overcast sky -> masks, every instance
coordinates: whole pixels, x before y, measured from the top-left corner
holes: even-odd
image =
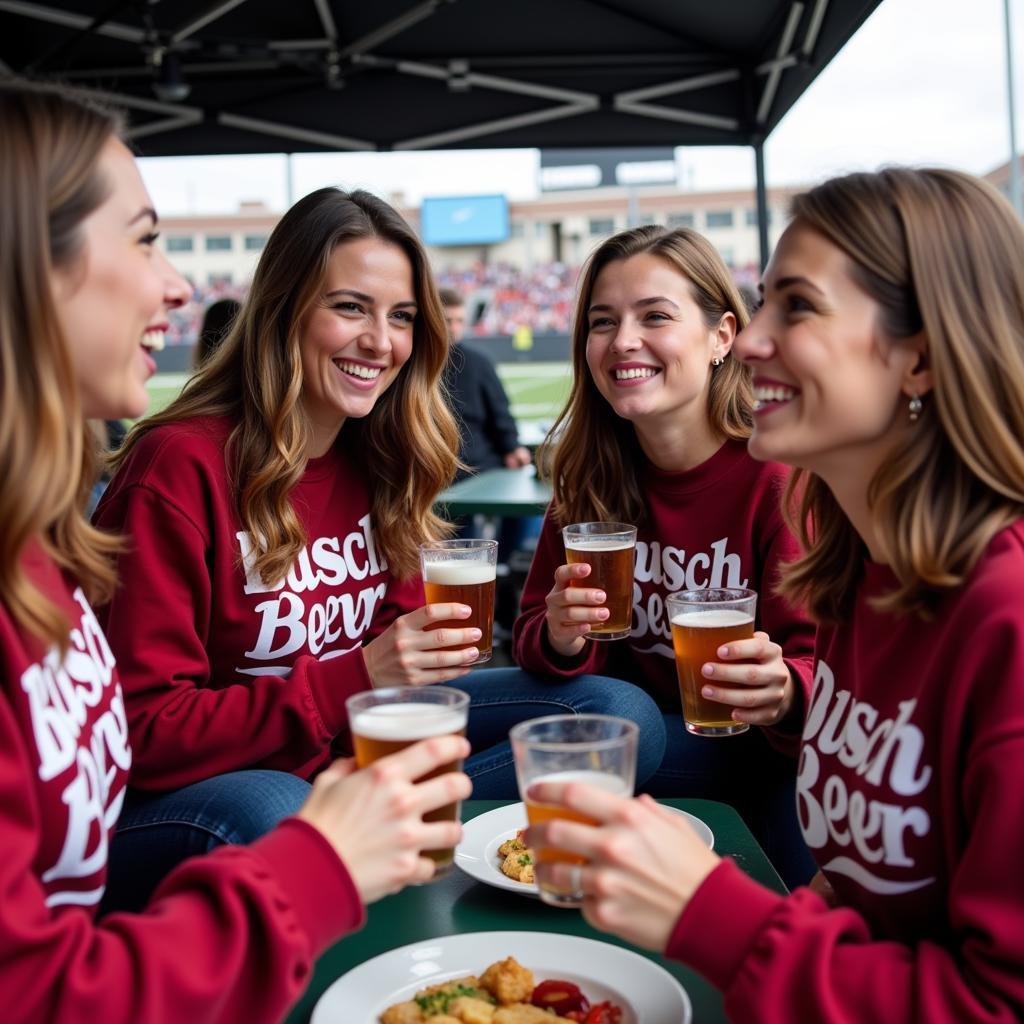
[[[840,171],[874,168],[887,163],[936,163],[982,174],[1009,158],[1003,0],[883,0],[878,9],[809,89],[765,144],[768,184],[805,184]],[[515,200],[536,196],[538,153],[533,150],[360,154],[298,154],[292,158],[294,199],[326,184],[369,188],[384,196],[400,191],[413,204],[424,196],[503,192]],[[284,156],[143,158],[143,176],[162,214],[235,211],[240,200],[259,199],[280,210],[288,204]],[[708,147],[677,150],[681,184],[701,190],[753,185],[753,161],[749,149]],[[1024,0],[1011,0],[1018,147],[1024,124]]]

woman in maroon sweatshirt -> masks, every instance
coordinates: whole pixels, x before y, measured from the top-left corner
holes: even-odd
[[[516,660],[523,668],[564,681],[599,673],[642,686],[656,699],[663,713],[667,743],[663,762],[644,790],[658,796],[693,796],[725,800],[738,808],[789,883],[805,882],[814,871],[794,815],[795,745],[806,706],[814,631],[808,619],[775,593],[780,563],[797,555],[796,539],[783,521],[779,503],[788,472],[781,464],[756,462],[747,452],[752,403],[749,371],[730,354],[736,333],[749,317],[729,271],[714,247],[696,231],[650,227],[632,229],[607,239],[590,257],[581,276],[573,333],[574,388],[553,433],[558,437],[551,466],[555,497],[543,527],[514,630]],[[730,645],[728,657],[710,667],[704,694],[725,704],[735,720],[761,727],[723,740],[693,736],[684,729],[666,597],[675,591],[707,587],[748,587],[759,592],[756,639]],[[589,641],[582,635],[606,613],[600,591],[588,587],[588,565],[567,565],[559,527],[591,519],[624,522],[638,526],[632,593],[633,620],[629,637],[613,643]]]
[[[419,744],[365,772],[340,762],[322,772],[298,814],[249,847],[232,847],[186,862],[166,880],[145,913],[94,918],[108,878],[108,849],[132,764],[123,694],[114,657],[91,606],[115,586],[110,559],[119,542],[89,527],[81,512],[93,478],[85,420],[139,416],[148,402],[145,382],[155,369],[147,350],[161,345],[169,310],[186,302],[190,289],[155,247],[156,215],[130,152],[119,140],[117,119],[66,92],[9,82],[0,84],[0,205],[5,215],[0,240],[0,721],[0,999],[4,1024],[181,1024],[278,1022],[307,985],[315,956],[363,921],[363,904],[433,874],[433,863],[419,853],[457,839],[456,823],[424,825],[421,813],[469,794],[469,780],[460,773],[415,786],[411,781],[469,751],[464,739],[449,736]]]
[[[819,622],[814,683],[804,727],[797,789],[803,833],[822,870],[815,884],[785,897],[764,890],[647,800],[617,801],[584,789],[537,793],[539,800],[560,800],[604,823],[597,829],[554,825],[529,841],[571,849],[592,859],[582,871],[586,915],[595,925],[689,963],[722,989],[731,1018],[745,1022],[846,1021],[941,1024],[1024,1020],[1024,409],[1024,228],[1005,199],[984,182],[952,171],[894,169],[833,179],[794,200],[793,217],[764,275],[764,304],[735,346],[753,370],[757,410],[750,452],[798,466],[790,496],[806,553],[786,571],[784,592],[807,603]]]

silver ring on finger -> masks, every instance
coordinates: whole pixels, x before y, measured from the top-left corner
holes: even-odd
[[[570,867],[570,889],[573,894],[581,896],[583,895],[582,865],[575,864]]]

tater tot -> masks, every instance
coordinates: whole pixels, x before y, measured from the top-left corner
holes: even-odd
[[[524,967],[512,956],[489,966],[480,978],[480,984],[494,995],[500,1003],[505,1005],[518,1002],[527,1002],[531,997],[534,986],[534,977],[532,971]]]
[[[384,1011],[380,1018],[381,1024],[422,1024],[424,1017],[419,1005],[414,1001],[408,1001],[391,1006]]]

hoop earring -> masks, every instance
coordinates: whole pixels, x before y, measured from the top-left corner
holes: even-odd
[[[912,424],[919,419],[923,406],[921,399],[915,394],[910,400],[908,404],[909,419]]]
[[[715,356],[712,361],[712,365],[716,367],[722,365],[723,361],[724,360],[720,357]]]

